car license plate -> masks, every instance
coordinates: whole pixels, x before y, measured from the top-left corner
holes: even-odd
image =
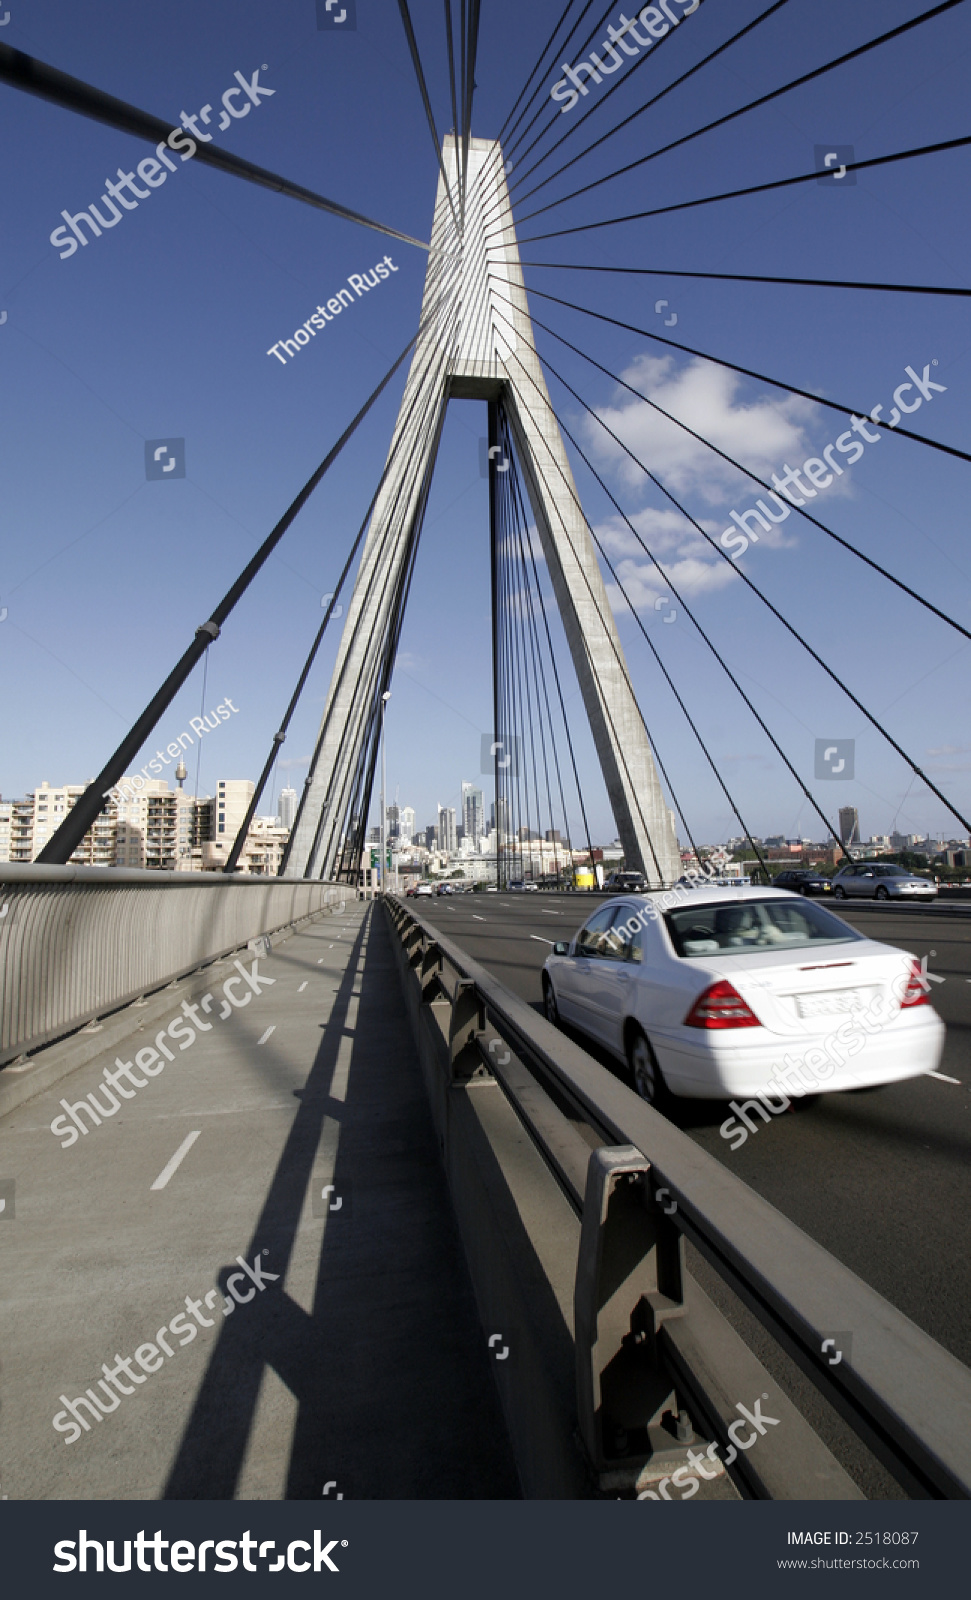
[[[797,1010],[800,1018],[808,1018],[831,1015],[848,1015],[869,1005],[877,991],[871,988],[864,989],[844,989],[837,991],[795,996]]]

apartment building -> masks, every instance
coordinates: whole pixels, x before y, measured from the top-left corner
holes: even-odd
[[[251,824],[235,870],[244,874],[278,876],[290,830],[279,826],[276,817],[263,817],[255,816]],[[201,869],[208,871],[220,871],[228,860],[236,835],[235,830],[221,839],[217,838],[204,843],[201,850]],[[250,784],[251,794],[254,787]]]

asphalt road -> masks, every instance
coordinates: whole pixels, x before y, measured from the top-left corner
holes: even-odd
[[[964,1362],[971,1366],[971,1207],[968,1200],[971,1169],[971,907],[881,907],[843,903],[838,912],[862,932],[928,960],[932,1003],[947,1025],[947,1040],[939,1072],[957,1083],[926,1077],[874,1090],[821,1095],[771,1120],[734,1153],[718,1131],[727,1114],[724,1102],[682,1102],[675,1119],[688,1134]],[[553,939],[568,939],[602,897],[539,893],[527,895],[502,893],[444,897],[409,904],[525,1000],[540,1008],[542,964]],[[623,1068],[593,1049],[598,1058],[624,1076]]]

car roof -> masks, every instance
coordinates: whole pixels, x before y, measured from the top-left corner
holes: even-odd
[[[703,889],[689,889],[684,884],[670,890],[653,892],[627,897],[638,902],[657,904],[662,911],[677,909],[683,906],[710,903],[724,904],[739,900],[759,900],[767,898],[801,899],[788,891],[749,885],[737,887],[721,886]],[[676,904],[663,903],[673,894],[676,898]]]

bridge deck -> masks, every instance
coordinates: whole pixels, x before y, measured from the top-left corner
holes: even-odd
[[[232,1015],[220,1019],[222,984],[237,971],[229,959],[166,992],[172,1003],[164,1016],[0,1120],[0,1174],[16,1181],[16,1218],[3,1230],[4,1494],[22,1498],[321,1498],[413,1498],[510,1497],[519,1489],[381,916],[352,901],[344,914],[310,925],[257,964],[273,982]],[[92,1091],[109,1112],[102,1071],[148,1047],[185,1001],[198,1005],[210,991],[210,1027],[158,1071],[117,1079],[122,1108],[68,1145],[49,1131],[63,1099],[75,1105]],[[103,1363],[119,1377],[116,1408],[98,1422],[90,1405],[77,1408],[88,1430],[81,1432],[64,1405],[99,1389]],[[197,1135],[162,1187],[157,1186],[191,1134]]]

